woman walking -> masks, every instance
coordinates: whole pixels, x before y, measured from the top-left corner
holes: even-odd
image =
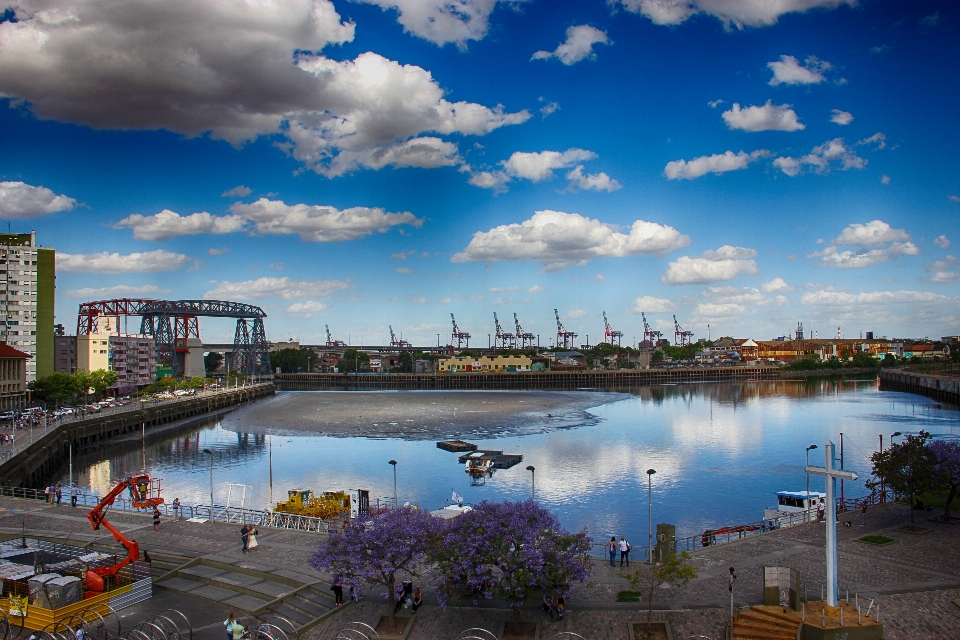
[[[343,602],[343,593],[342,578],[338,576],[334,580],[331,590],[334,592],[335,598],[335,606],[341,606]]]
[[[259,532],[255,527],[251,527],[248,537],[247,549],[248,551],[252,550],[258,546],[257,536]]]
[[[155,531],[159,530],[160,524],[160,519],[161,515],[159,509],[155,506],[153,513],[153,528]]]
[[[629,567],[629,553],[631,548],[629,544],[622,535],[619,543],[620,555],[620,565],[621,569],[624,565],[625,560],[626,562],[626,566]]]

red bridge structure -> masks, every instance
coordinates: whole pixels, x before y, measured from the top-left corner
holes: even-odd
[[[140,334],[154,339],[158,363],[170,367],[176,376],[182,372],[178,355],[189,351],[188,340],[192,338],[200,339],[198,317],[233,318],[237,320],[232,358],[232,369],[250,374],[269,375],[271,371],[268,346],[263,319],[267,314],[260,307],[235,302],[211,300],[186,300],[174,301],[151,299],[128,299],[124,298],[83,303],[79,306],[77,335],[91,335],[99,332],[100,317],[114,318],[137,316],[141,318]]]

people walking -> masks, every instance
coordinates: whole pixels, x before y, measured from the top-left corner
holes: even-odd
[[[63,485],[59,484],[56,487],[55,493],[56,501],[56,505],[59,507],[61,503],[62,499],[62,486]]]
[[[246,524],[244,524],[240,531],[242,543],[242,552],[246,553],[248,549],[248,545],[249,537],[250,530]]]
[[[161,517],[161,513],[157,507],[154,507],[153,514],[153,528],[155,531],[159,530]]]
[[[861,517],[860,526],[866,526],[867,503],[865,499],[861,503]]]
[[[342,578],[339,576],[335,577],[335,578],[331,588],[335,596],[335,606],[341,606],[343,602],[343,593]]]
[[[178,497],[173,500],[172,507],[174,514],[174,522],[178,522],[180,513],[181,505],[179,498]]]
[[[618,547],[615,536],[612,536],[610,542],[606,544],[606,546],[609,557],[610,566],[614,568]]]
[[[619,544],[620,554],[620,565],[621,569],[624,566],[624,562],[626,562],[626,566],[629,567],[629,555],[631,547],[630,546],[623,536],[621,536]]]
[[[559,619],[563,619],[564,615],[565,607],[565,599],[562,593],[557,596],[557,611]]]
[[[250,551],[254,549],[258,546],[257,536],[259,533],[255,526],[251,525],[250,530],[248,535],[247,550]]]
[[[237,622],[234,613],[230,611],[228,617],[224,622],[224,625],[227,637],[227,640],[233,640],[233,629]]]

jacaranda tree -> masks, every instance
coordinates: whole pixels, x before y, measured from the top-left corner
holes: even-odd
[[[943,519],[949,523],[951,503],[960,491],[960,442],[944,440],[934,440],[928,446],[934,457],[934,484],[946,492],[945,509]]]
[[[389,615],[392,626],[394,619],[396,595],[397,572],[404,571],[413,576],[420,576],[426,552],[437,544],[442,527],[442,521],[423,511],[408,507],[402,507],[377,514],[366,524],[362,518],[350,521],[341,530],[332,532],[326,541],[322,542],[311,559],[311,565],[354,583],[364,582],[371,585],[383,585],[389,593]]]
[[[451,522],[433,554],[440,603],[468,599],[475,603],[482,599],[504,599],[513,608],[515,621],[520,623],[520,609],[533,592],[568,593],[571,583],[585,580],[590,571],[589,553],[592,541],[585,531],[570,533],[564,530],[555,515],[531,501],[497,503],[484,501]]]
[[[886,451],[873,453],[871,457],[874,478],[865,482],[868,488],[873,489],[883,483],[897,494],[908,497],[910,504],[911,526],[914,525],[914,506],[916,497],[934,488],[934,454],[927,445],[931,435],[921,429],[918,435],[907,435],[901,443],[892,444]]]

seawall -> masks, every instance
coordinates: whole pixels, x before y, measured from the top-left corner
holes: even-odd
[[[941,401],[960,406],[960,376],[947,373],[918,373],[897,369],[880,371],[880,390],[907,392],[926,396]]]
[[[59,468],[67,461],[71,444],[76,455],[92,447],[124,439],[140,433],[160,430],[173,423],[202,418],[266,396],[274,395],[276,391],[274,384],[259,384],[202,396],[163,401],[159,404],[130,405],[129,410],[106,415],[94,415],[81,420],[60,424],[46,432],[22,450],[0,463],[0,484],[17,487],[39,487]]]
[[[781,368],[761,366],[738,366],[734,367],[617,370],[609,371],[563,371],[507,373],[417,374],[362,374],[358,375],[303,373],[276,375],[274,379],[277,389],[284,391],[329,390],[499,390],[601,388],[608,389],[683,382],[714,382],[780,379]]]

